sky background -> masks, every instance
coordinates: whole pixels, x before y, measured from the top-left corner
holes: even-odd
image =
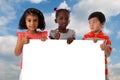
[[[59,8],[63,8],[70,9],[71,13],[70,19],[70,23],[68,26],[68,28],[74,29],[76,32],[77,39],[81,39],[82,36],[89,31],[89,27],[87,17],[88,19],[89,14],[95,11],[100,11],[104,13],[106,17],[107,20],[105,25],[104,26],[103,31],[108,35],[109,35],[112,42],[112,46],[113,50],[110,57],[108,58],[109,62],[109,74],[110,80],[120,80],[120,46],[117,44],[120,44],[120,27],[119,29],[120,23],[120,0],[0,0],[0,80],[18,80],[19,76],[20,69],[19,68],[19,61],[21,57],[22,56],[16,57],[15,58],[14,52],[14,48],[16,43],[17,35],[16,37],[16,32],[19,31],[18,26],[19,20],[23,13],[27,8],[32,7],[36,8],[42,11],[45,17],[46,25],[46,30],[50,31],[49,30],[57,28],[57,24],[54,21],[54,16],[55,14],[54,9],[55,7]]]

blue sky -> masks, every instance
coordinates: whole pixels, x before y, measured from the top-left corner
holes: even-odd
[[[110,36],[112,43],[113,50],[110,57],[108,58],[109,62],[109,68],[110,72],[109,77],[110,75],[110,80],[120,80],[120,46],[117,44],[120,44],[120,30],[119,26],[120,20],[120,0],[77,0],[34,0],[0,0],[0,80],[18,80],[19,72],[19,61],[21,57],[15,57],[14,54],[14,49],[16,41],[16,32],[19,31],[18,26],[19,20],[24,11],[25,10],[30,7],[34,7],[40,9],[43,13],[45,17],[46,23],[46,30],[48,30],[48,31],[52,29],[57,28],[57,24],[54,23],[54,13],[55,15],[54,9],[55,7],[62,8],[66,8],[71,10],[70,24],[67,26],[75,30],[77,35],[77,39],[81,39],[82,36],[89,31],[88,23],[87,18],[89,14],[95,11],[102,11],[105,15],[107,19],[105,26],[104,26],[103,30],[106,34]]]

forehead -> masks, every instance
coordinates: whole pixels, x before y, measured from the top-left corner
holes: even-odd
[[[94,18],[89,19],[89,21],[98,21],[100,20],[96,17],[92,17]]]
[[[65,11],[62,11],[58,12],[56,16],[57,16],[57,17],[61,15],[62,16],[69,16],[69,12]]]
[[[28,14],[27,13],[26,18],[38,18],[38,16],[33,14]]]

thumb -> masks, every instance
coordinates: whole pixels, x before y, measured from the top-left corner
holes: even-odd
[[[103,44],[104,42],[105,46],[107,44],[107,40],[104,40]]]
[[[56,33],[59,33],[59,30],[57,28]]]

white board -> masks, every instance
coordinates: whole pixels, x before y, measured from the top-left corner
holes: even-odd
[[[70,45],[66,43],[66,40],[48,40],[44,42],[43,42],[39,40],[30,40],[30,43],[25,45],[24,44],[23,53],[23,67],[22,71],[23,73],[22,80],[105,80],[105,70],[104,57],[104,53],[100,48],[100,44],[103,42],[101,41],[96,42],[98,43],[93,43],[93,41],[87,40],[74,40]]]

